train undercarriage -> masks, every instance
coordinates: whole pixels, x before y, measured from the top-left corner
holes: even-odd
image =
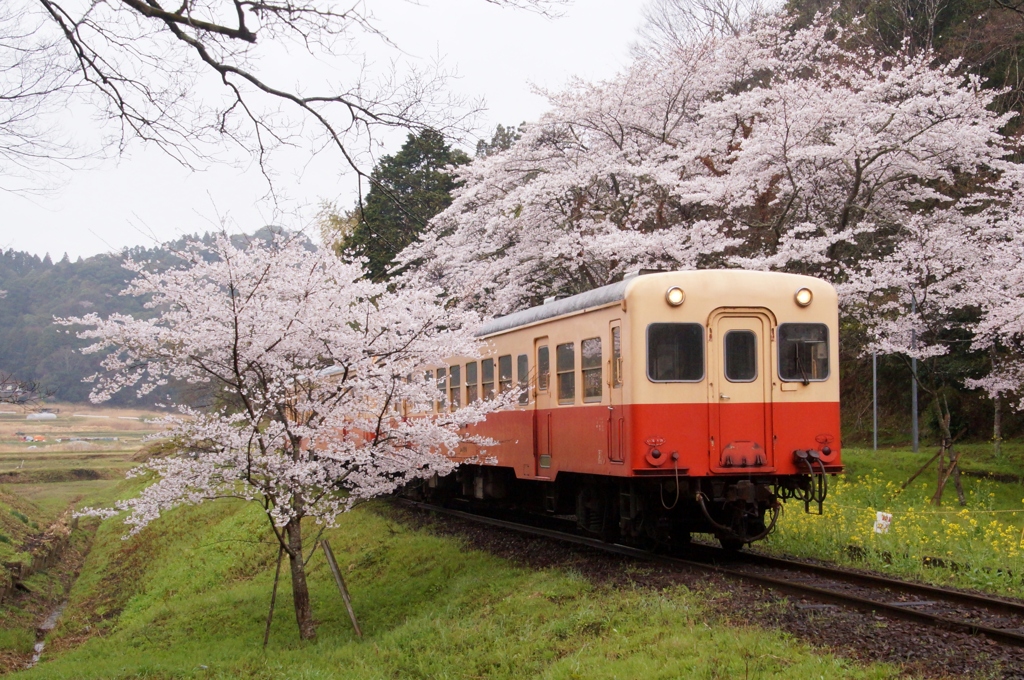
[[[685,549],[694,533],[713,534],[725,549],[737,550],[770,534],[780,514],[782,501],[791,498],[803,501],[806,509],[824,500],[823,475],[725,477],[689,477],[623,478],[560,472],[555,482],[517,479],[510,468],[463,465],[450,476],[428,479],[416,493],[430,502],[442,504],[463,500],[479,507],[511,510],[564,518],[574,518],[579,530],[606,541],[671,552]]]

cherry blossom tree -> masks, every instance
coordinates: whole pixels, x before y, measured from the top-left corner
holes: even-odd
[[[912,215],[893,237],[891,250],[878,256],[863,259],[852,267],[840,289],[845,313],[863,323],[870,338],[863,351],[904,357],[910,369],[911,358],[922,363],[912,378],[928,396],[930,405],[935,411],[939,437],[939,452],[928,464],[937,459],[939,471],[934,503],[940,505],[946,482],[952,478],[961,504],[966,504],[959,472],[959,455],[953,451],[954,437],[950,426],[952,414],[946,395],[948,388],[969,383],[970,377],[961,371],[951,371],[949,362],[940,367],[937,362],[955,350],[963,352],[972,339],[978,322],[982,291],[981,282],[990,270],[978,235],[985,233],[985,214],[967,214],[952,207]]]
[[[572,293],[609,282],[636,268],[727,266],[794,271],[842,281],[847,266],[874,252],[885,252],[894,234],[921,208],[949,201],[970,202],[983,188],[965,194],[956,179],[994,166],[1007,149],[999,130],[1007,119],[988,110],[994,94],[979,87],[976,78],[956,74],[955,65],[934,65],[929,54],[906,51],[888,57],[857,46],[824,18],[801,30],[790,31],[785,15],[757,19],[748,31],[710,33],[696,42],[652,44],[621,75],[605,83],[578,82],[564,92],[548,93],[553,108],[505,153],[479,159],[458,172],[463,184],[450,208],[435,218],[429,231],[401,257],[419,265],[417,277],[458,292],[466,303],[499,314],[552,294]]]
[[[866,331],[871,349],[926,361],[933,369],[921,382],[939,413],[940,434],[955,474],[949,409],[939,397],[950,386],[984,387],[993,395],[1024,392],[1024,363],[1015,358],[1024,346],[1024,307],[1019,290],[1024,277],[1024,168],[1011,160],[1017,144],[1000,133],[1014,114],[997,114],[993,102],[1001,94],[920,45],[882,54],[867,48],[856,26],[845,30],[822,17],[797,30],[792,18],[735,2],[696,3],[700,16],[682,4],[667,0],[655,4],[646,42],[636,46],[634,64],[606,83],[575,82],[565,91],[548,93],[552,108],[506,152],[479,159],[458,171],[462,185],[450,208],[437,216],[421,239],[401,256],[415,280],[440,285],[458,295],[465,306],[500,314],[555,294],[570,294],[611,282],[638,268],[736,267],[795,272],[823,277],[839,285],[843,307]],[[987,351],[994,369],[986,376],[937,369],[947,355]]]
[[[952,453],[951,409],[941,393],[944,388],[957,385],[983,389],[993,400],[998,415],[999,399],[1016,394],[1015,407],[1024,409],[1024,364],[1019,357],[1024,344],[1024,203],[1024,167],[1006,160],[993,160],[987,172],[993,177],[981,190],[964,199],[910,215],[889,242],[887,251],[854,264],[840,288],[846,312],[860,319],[872,338],[866,349],[931,362],[955,352],[962,357],[969,352],[988,358],[988,370],[981,376],[964,373],[964,362],[949,362],[943,369],[931,368],[930,375],[918,376],[918,384],[931,396],[940,432],[939,481],[933,501],[940,503],[946,479],[953,477],[962,504],[965,500],[959,483],[958,456]],[[944,463],[943,454],[949,454],[949,466]]]
[[[296,616],[302,639],[316,637],[304,567],[306,518],[322,528],[361,501],[392,492],[412,480],[450,472],[455,464],[446,454],[468,438],[463,429],[505,403],[501,400],[469,404],[455,412],[428,417],[414,416],[442,397],[434,384],[423,381],[421,368],[457,355],[475,356],[478,344],[471,335],[475,315],[442,308],[435,289],[391,289],[367,280],[361,262],[346,262],[297,238],[279,237],[271,243],[237,248],[223,235],[207,246],[196,243],[181,255],[187,264],[154,274],[143,261],[125,264],[136,275],[124,294],[148,297],[154,319],[94,315],[58,320],[62,324],[87,326],[78,336],[94,341],[84,352],[106,352],[102,373],[96,375],[92,399],[98,403],[127,388],[142,395],[159,390],[171,380],[209,386],[219,405],[204,409],[180,403],[164,421],[164,435],[176,444],[177,454],[152,459],[130,474],[151,476],[154,481],[135,498],[117,503],[114,509],[87,510],[107,517],[125,510],[132,535],[173,507],[226,497],[258,502],[290,564]]]
[[[972,260],[980,273],[971,281],[973,298],[982,315],[974,330],[973,349],[988,352],[992,359],[991,371],[982,378],[968,381],[969,386],[984,389],[995,401],[1013,394],[1017,410],[1024,409],[1024,327],[1024,167],[1006,163],[996,184],[1001,200],[992,202],[983,215],[985,219],[984,229],[963,247],[959,256]]]

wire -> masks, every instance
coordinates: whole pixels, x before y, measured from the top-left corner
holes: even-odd
[[[664,509],[671,510],[675,508],[678,503],[680,496],[680,490],[678,470],[678,457],[673,459],[675,474],[675,480],[676,492],[675,499],[671,506],[667,505],[664,500],[663,485],[659,483],[659,491],[661,503]]]

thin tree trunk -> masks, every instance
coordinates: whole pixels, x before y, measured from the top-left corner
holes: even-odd
[[[959,461],[962,455],[962,451],[954,456],[950,447],[950,465],[940,477],[938,481],[938,487],[933,501],[938,505],[941,500],[941,495],[950,477],[953,477],[955,486],[957,486],[958,498],[962,506],[966,504],[966,500],[963,494],[962,484],[958,484],[957,480],[960,474]]]
[[[944,410],[942,402],[936,400],[935,405],[939,412],[940,435],[942,439],[939,458],[937,481],[937,487],[932,500],[933,504],[937,506],[941,505],[942,497],[946,483],[956,463],[951,451],[952,441],[950,430],[950,415],[947,403]],[[945,454],[950,456],[951,467],[947,470],[945,464]]]
[[[937,486],[931,502],[935,505],[941,505],[941,501],[946,481],[948,478],[946,474],[945,456],[946,452],[946,440],[943,436],[943,439],[938,457],[937,482]]]
[[[993,442],[994,448],[994,457],[998,460],[1001,456],[1001,444],[1002,440],[1001,433],[1001,395],[997,394],[994,398]]]
[[[1001,394],[997,391],[993,398],[994,413],[993,418],[993,451],[995,459],[999,460],[1001,456],[1001,445],[1002,441],[1001,430]],[[997,346],[994,342],[990,349],[989,353],[991,365],[991,373],[996,374],[998,366],[998,350]]]
[[[301,518],[294,518],[288,522],[285,528],[287,534],[289,550],[289,556],[292,578],[292,587],[295,611],[300,637],[305,640],[312,640],[316,638],[316,632],[312,614],[308,585],[306,579],[302,549]]]
[[[263,647],[266,648],[269,642],[269,638],[275,606],[282,560],[284,552],[284,547],[280,545],[276,566],[275,576],[267,619],[264,638]]]

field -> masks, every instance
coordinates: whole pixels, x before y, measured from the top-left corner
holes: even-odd
[[[0,585],[6,583],[7,574],[28,565],[47,547],[39,542],[55,522],[67,523],[70,507],[112,499],[124,481],[124,472],[135,464],[131,459],[143,444],[142,437],[157,430],[150,420],[160,414],[131,410],[117,410],[56,404],[57,420],[26,421],[26,413],[0,404]],[[35,628],[63,599],[88,551],[96,526],[86,523],[73,531],[57,563],[28,577],[22,583],[24,589],[0,606],[0,670],[12,663],[22,664],[36,642]]]
[[[327,534],[349,583],[365,638],[356,639],[321,554],[310,558],[310,582],[320,641],[312,644],[298,641],[286,577],[282,586],[268,650],[261,645],[276,551],[263,517],[255,507],[234,500],[175,510],[129,541],[122,523],[83,521],[62,564],[30,578],[32,592],[0,606],[0,670],[24,667],[36,638],[32,628],[66,596],[70,600],[37,667],[15,675],[28,678],[237,678],[480,678],[652,678],[897,677],[905,673],[895,666],[855,663],[811,647],[778,630],[752,627],[729,613],[728,601],[684,588],[596,583],[569,569],[529,569],[468,547],[460,540],[395,520],[384,504],[369,505],[347,515]],[[1004,475],[999,480],[972,475],[964,479],[971,503],[963,514],[950,487],[942,509],[927,505],[935,475],[924,475],[902,495],[892,493],[931,452],[847,450],[847,477],[833,479],[825,517],[809,516],[791,500],[777,532],[761,549],[815,557],[932,580],[1020,594],[1023,567],[1019,542],[1024,524],[1024,487],[1007,476],[1024,468],[1024,447],[1012,445],[997,462],[982,444],[973,446],[965,464],[972,473]],[[0,514],[12,540],[0,547],[15,556],[20,541],[53,521],[71,504],[104,504],[138,490],[141,481],[122,479],[151,424],[140,419],[148,414],[62,408],[58,421],[32,423],[0,413]],[[894,518],[889,534],[872,533],[875,510],[892,511]],[[118,441],[55,442],[71,437],[118,437]],[[15,442],[16,432],[47,437],[45,442]],[[922,557],[945,557],[945,566],[925,566]],[[116,416],[84,418],[73,414]]]
[[[82,405],[53,404],[58,416],[54,421],[27,421],[25,413],[8,406],[0,405],[0,485],[16,489],[17,495],[35,504],[43,521],[50,521],[72,504],[110,489],[123,479],[125,471],[134,465],[130,459],[143,446],[142,438],[158,429],[151,421],[162,414],[138,410],[100,408]],[[42,441],[25,441],[26,438],[42,438]]]
[[[843,452],[848,474],[832,479],[823,516],[804,514],[802,505],[790,500],[776,532],[762,545],[770,551],[812,557],[936,583],[983,590],[1020,597],[1024,590],[1024,487],[1012,473],[1024,474],[1024,445],[1011,443],[998,461],[991,456],[991,444],[965,445],[963,483],[968,505],[960,507],[952,483],[947,484],[941,508],[930,503],[936,484],[936,469],[934,465],[903,492],[900,488],[935,452],[923,448],[918,454],[902,449],[879,450],[848,449]],[[875,533],[874,526],[878,511],[892,513],[892,523],[886,533]]]

